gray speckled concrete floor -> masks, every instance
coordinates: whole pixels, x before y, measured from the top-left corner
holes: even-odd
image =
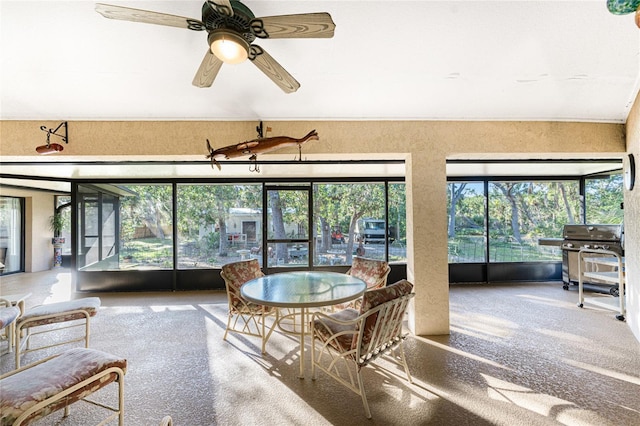
[[[236,335],[222,341],[227,309],[224,292],[128,293],[101,293],[102,307],[92,323],[91,347],[127,357],[128,371],[125,380],[126,425],[157,425],[165,415],[171,415],[175,425],[434,425],[640,425],[640,344],[633,336],[626,323],[615,320],[614,312],[592,307],[576,308],[577,291],[564,291],[559,283],[525,283],[494,285],[451,285],[451,334],[444,336],[410,336],[405,345],[414,385],[402,380],[402,372],[383,360],[379,365],[389,368],[367,368],[364,374],[373,420],[366,420],[359,397],[322,374],[315,380],[297,378],[298,340],[275,332],[267,346],[267,354],[261,357],[258,339]],[[72,293],[69,270],[2,277],[0,294],[32,292],[26,307],[88,295]],[[78,402],[64,420],[61,411],[39,421],[36,425],[95,425],[96,409]],[[0,357],[0,372],[14,368],[11,354]],[[114,401],[114,393],[105,388],[96,399]],[[23,364],[38,359],[42,354],[28,354]]]

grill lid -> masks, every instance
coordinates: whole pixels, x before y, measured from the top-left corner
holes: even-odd
[[[621,242],[623,230],[622,225],[592,224],[581,224],[579,225],[564,225],[563,232],[563,236],[565,240],[576,240],[599,241]]]

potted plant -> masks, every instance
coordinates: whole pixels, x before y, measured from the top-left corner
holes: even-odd
[[[65,242],[65,238],[61,236],[65,223],[65,219],[60,209],[56,209],[55,213],[51,216],[49,222],[50,228],[53,232],[52,243],[54,247],[54,268],[58,268],[62,266],[62,247]]]
[[[57,244],[64,244],[65,240],[64,237],[61,236],[65,222],[64,218],[61,212],[57,211],[49,218],[50,222],[49,221],[50,228],[53,232],[52,244],[56,245]]]

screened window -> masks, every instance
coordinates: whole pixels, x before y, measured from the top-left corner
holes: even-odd
[[[484,184],[480,182],[454,182],[447,185],[448,234],[448,254],[449,262],[456,263],[465,263],[486,262],[486,249],[487,245],[485,221],[486,213],[486,198],[484,192]]]
[[[290,267],[309,266],[309,204],[310,188],[306,186],[295,187],[281,186],[277,187],[270,187],[267,191],[267,233],[268,267]]]
[[[124,184],[112,185],[78,185],[78,247],[77,262],[80,269],[93,271],[121,269],[173,269],[173,247],[172,186],[167,184],[163,185],[128,185]]]
[[[385,259],[386,236],[385,187],[384,183],[323,183],[314,185],[314,228],[316,235],[316,245],[314,265],[351,265],[354,254],[374,259]]]
[[[185,269],[210,268],[218,268],[225,264],[252,257],[262,260],[261,252],[262,238],[262,184],[201,184],[197,185],[177,184],[177,192],[178,268]]]
[[[111,183],[79,184],[77,188],[77,266],[83,271],[178,269],[183,270],[216,269],[228,263],[249,259],[257,259],[263,268],[296,267],[349,266],[356,255],[398,263],[406,261],[406,199],[404,183],[362,182],[313,183],[307,182],[287,183],[187,183],[141,184]]]
[[[173,268],[173,244],[172,185],[118,185],[120,189],[125,190],[128,194],[120,197],[120,237],[119,258],[121,269],[125,265],[127,269],[166,269]]]
[[[407,262],[406,245],[407,228],[406,223],[406,185],[403,183],[389,183],[388,188],[388,203],[389,225],[389,251],[388,255],[389,263],[403,263]]]
[[[489,262],[520,262],[554,260],[560,260],[561,253],[558,249],[538,245],[538,238],[561,237],[564,224],[580,223],[580,201],[578,181],[529,181],[523,182],[495,181],[489,183]]]
[[[558,247],[538,245],[538,238],[561,238],[564,224],[580,223],[581,219],[580,208],[579,181],[489,181],[488,186],[488,195],[484,195],[484,182],[450,182],[447,187],[448,195],[448,254],[450,263],[520,262],[560,260],[561,252]],[[486,220],[490,226],[487,231],[485,224]],[[487,259],[487,244],[489,258]]]
[[[623,211],[620,206],[623,201],[623,195],[622,174],[616,174],[614,175],[585,179],[585,185],[586,223],[593,224],[623,224]]]

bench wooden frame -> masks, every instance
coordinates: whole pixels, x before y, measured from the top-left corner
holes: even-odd
[[[84,347],[89,348],[90,330],[90,318],[96,315],[97,309],[78,307],[61,310],[37,316],[29,316],[30,311],[28,311],[17,321],[15,329],[15,367],[20,369],[20,364],[21,356],[28,353],[77,342],[84,341]],[[77,337],[73,337],[69,339],[46,345],[30,348],[30,341],[33,336],[83,326],[84,326],[84,335]],[[46,327],[52,324],[62,323],[63,322],[69,322],[69,325],[54,327]],[[31,330],[38,328],[37,331]]]

